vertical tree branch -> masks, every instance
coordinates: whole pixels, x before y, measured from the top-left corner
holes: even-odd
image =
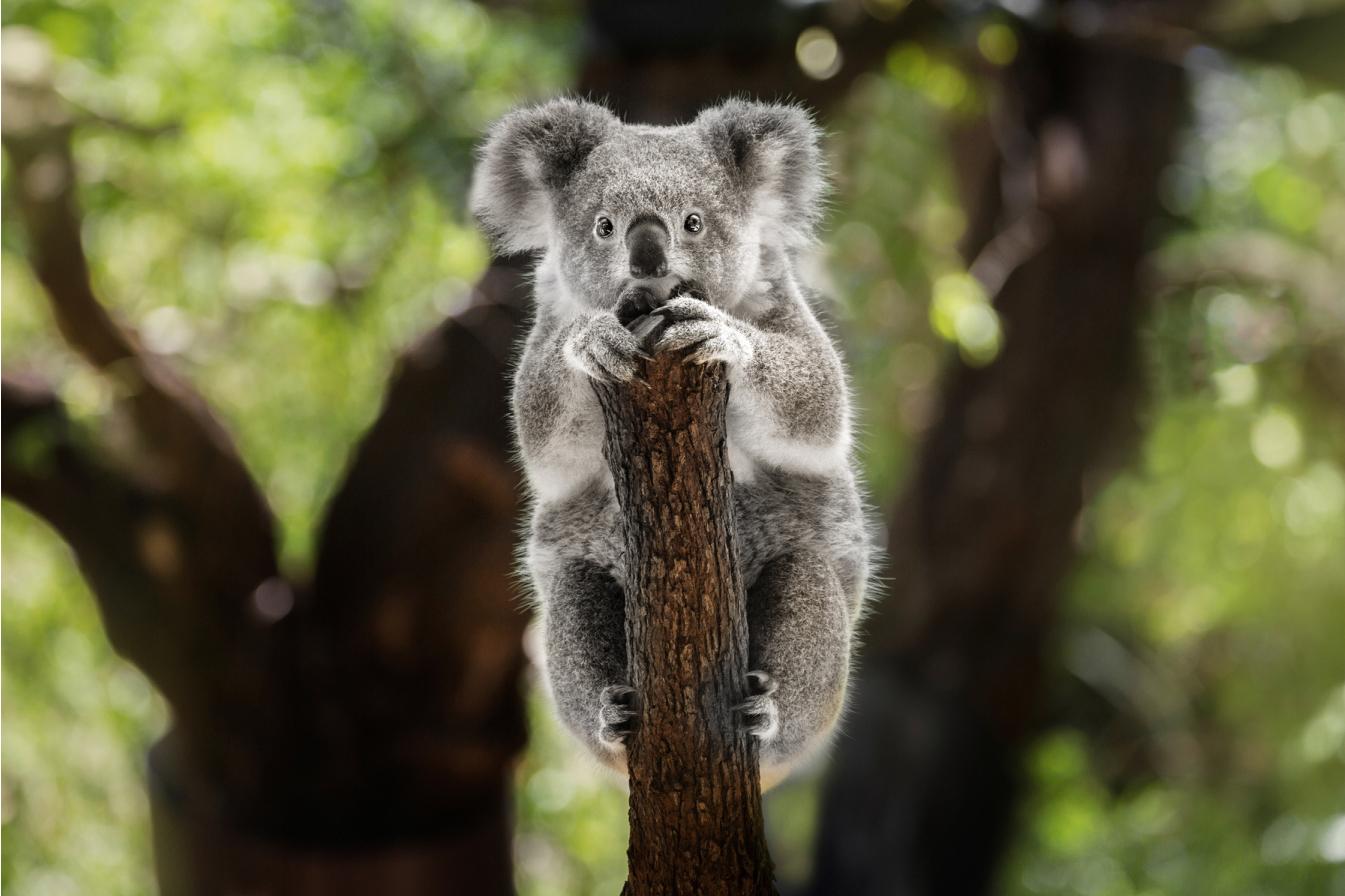
[[[944,373],[937,416],[923,439],[913,474],[892,519],[890,550],[893,590],[869,620],[869,639],[845,737],[839,741],[824,797],[813,894],[978,894],[992,892],[1022,790],[1020,761],[1040,721],[1050,642],[1066,574],[1075,554],[1074,526],[1088,491],[1132,439],[1139,386],[1138,327],[1149,298],[1138,274],[1157,205],[1157,186],[1185,107],[1184,73],[1168,62],[1063,34],[1023,34],[1020,55],[998,78],[999,102],[1020,140],[987,158],[979,146],[956,155],[988,167],[966,172],[971,224],[965,250],[973,271],[1002,270],[994,306],[1004,331],[1004,349],[988,367],[954,361]],[[995,261],[1007,241],[995,238],[1021,221],[1032,222],[1033,244]]]
[[[641,697],[641,726],[628,743],[630,797],[629,896],[680,894],[743,896],[773,894],[772,869],[764,838],[756,744],[735,723],[732,707],[746,697],[748,637],[744,588],[737,562],[725,425],[728,386],[723,366],[703,367],[666,354],[644,364],[645,383],[597,387],[606,423],[606,452],[624,522],[627,564],[626,600],[627,660],[633,685]]]

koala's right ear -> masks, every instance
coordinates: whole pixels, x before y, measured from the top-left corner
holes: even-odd
[[[569,99],[556,99],[535,107],[516,109],[494,124],[481,150],[470,193],[470,210],[503,252],[519,252],[543,248],[548,240],[551,194],[564,186],[581,167],[591,152],[621,124],[613,112],[593,103]]]

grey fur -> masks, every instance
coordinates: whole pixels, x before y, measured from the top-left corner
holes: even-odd
[[[692,362],[725,361],[730,374],[729,447],[741,568],[748,587],[751,668],[739,710],[745,727],[761,739],[764,782],[772,782],[829,739],[843,704],[853,631],[868,583],[871,541],[851,459],[851,416],[842,361],[806,300],[795,276],[795,251],[813,238],[825,185],[818,130],[806,113],[795,107],[733,100],[704,112],[691,124],[665,128],[622,124],[606,110],[587,102],[560,100],[508,114],[493,130],[482,152],[470,203],[484,228],[505,250],[544,249],[535,277],[536,317],[515,378],[514,417],[520,452],[535,501],[525,562],[543,613],[548,683],[563,722],[606,763],[623,766],[622,740],[637,720],[625,666],[624,612],[625,560],[620,518],[603,452],[603,420],[589,379],[629,380],[642,347],[658,352],[690,347]],[[636,281],[624,234],[640,231],[649,240],[649,221],[659,225],[669,276]],[[643,346],[617,316],[618,307],[639,289],[651,296],[665,324],[652,346]],[[699,233],[683,225],[693,212],[704,222]]]

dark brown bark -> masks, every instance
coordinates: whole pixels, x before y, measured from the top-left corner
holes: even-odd
[[[1182,71],[1164,61],[1066,36],[1023,34],[1019,60],[995,83],[997,127],[982,126],[958,137],[966,194],[973,199],[966,252],[994,295],[1005,338],[1002,353],[985,368],[954,360],[943,375],[938,412],[920,447],[916,467],[893,517],[890,546],[891,590],[870,622],[868,642],[847,729],[833,759],[820,828],[814,893],[977,895],[991,891],[1021,790],[1019,761],[1041,718],[1044,669],[1064,576],[1074,555],[1073,526],[1087,494],[1132,441],[1138,388],[1137,327],[1147,302],[1138,274],[1157,207],[1156,186],[1186,104]],[[1017,227],[1013,240],[995,237]]]
[[[51,522],[76,553],[116,650],[146,673],[172,706],[172,729],[153,751],[150,772],[160,886],[165,895],[247,893],[512,893],[509,779],[525,739],[519,679],[523,622],[511,587],[518,484],[508,453],[506,368],[526,289],[520,264],[502,261],[481,285],[469,307],[420,339],[403,357],[379,417],[361,446],[323,526],[315,582],[279,573],[269,508],[223,426],[188,382],[140,343],[97,298],[81,241],[69,127],[49,84],[5,82],[5,144],[32,263],[66,342],[117,386],[117,408],[135,439],[134,452],[116,452],[69,421],[56,397],[37,384],[5,380],[3,492]]]
[[[709,103],[734,95],[798,102],[820,112],[837,106],[857,78],[882,64],[893,44],[930,33],[948,22],[938,4],[918,0],[891,16],[878,20],[854,3],[790,3],[779,0],[739,0],[730,4],[714,0],[660,0],[635,4],[624,0],[589,0],[587,21],[592,41],[583,63],[580,87],[632,121],[665,124],[684,122]],[[839,70],[821,80],[805,75],[795,56],[798,34],[812,25],[828,29],[841,49]]]
[[[725,425],[728,385],[723,365],[698,366],[671,355],[661,355],[643,365],[644,382],[596,386],[606,422],[606,451],[624,521],[628,585],[625,597],[627,658],[632,684],[640,696],[640,726],[627,745],[630,794],[629,896],[763,896],[773,893],[772,869],[764,837],[756,745],[735,720],[732,707],[746,698],[748,634],[744,588],[737,562]]]

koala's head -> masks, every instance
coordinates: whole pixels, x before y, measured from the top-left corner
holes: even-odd
[[[641,283],[665,294],[680,280],[697,280],[709,301],[731,308],[757,280],[764,245],[788,252],[810,241],[820,213],[825,181],[819,147],[819,132],[809,115],[798,107],[731,100],[702,112],[692,123],[673,127],[626,125],[602,106],[564,98],[510,113],[493,128],[481,154],[471,193],[471,210],[503,251],[545,250],[574,300],[593,307],[612,307],[625,287]]]

